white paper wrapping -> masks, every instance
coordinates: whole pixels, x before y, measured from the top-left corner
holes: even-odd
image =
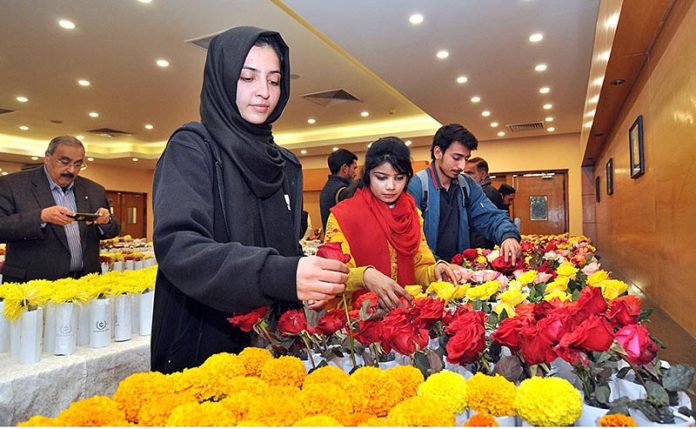
[[[143,267],[146,268],[156,265],[156,260],[153,256],[152,258],[148,258],[143,261]]]
[[[140,296],[139,294],[130,295],[131,303],[131,318],[132,316],[131,325],[133,334],[139,333],[140,329],[140,312],[139,308]]]
[[[130,295],[124,294],[119,294],[114,297],[114,306],[115,310],[114,315],[114,327],[115,333],[114,337],[115,341],[126,341],[131,339],[132,331],[132,307]]]
[[[151,334],[152,321],[152,317],[154,297],[154,291],[149,291],[141,294],[139,303],[140,335],[147,336]]]
[[[123,270],[123,261],[115,261],[113,265],[113,271],[117,271],[122,272]]]
[[[138,260],[134,261],[134,269],[137,270],[142,269],[144,268],[144,264],[142,260]]]
[[[133,270],[134,268],[134,260],[126,260],[125,263],[125,270]]]
[[[90,330],[90,307],[88,303],[79,305],[78,310],[78,324],[77,341],[77,345],[84,346],[89,344]]]
[[[21,328],[21,324],[19,319],[10,323],[10,354],[13,359],[18,360],[20,352]]]
[[[5,318],[4,313],[4,301],[0,301],[0,353],[4,353],[10,351],[10,325],[9,321]]]
[[[53,352],[56,355],[70,355],[75,352],[77,343],[78,319],[78,306],[72,303],[63,303],[55,306],[55,346]]]
[[[22,315],[20,319],[21,332],[20,337],[20,349],[19,362],[22,364],[30,364],[38,362],[41,358],[42,351],[41,347],[42,343],[43,319],[43,309],[39,308],[31,311],[25,311]]]
[[[109,345],[111,341],[111,303],[109,298],[105,298],[103,299],[95,299],[90,302],[89,321],[89,345],[93,348],[100,348]]]
[[[101,273],[104,274],[108,272],[109,270],[109,263],[105,262],[103,262],[100,264],[101,268]]]
[[[48,302],[44,308],[44,331],[43,333],[44,337],[43,342],[44,348],[42,349],[46,352],[51,353],[55,350],[56,319],[55,304]]]

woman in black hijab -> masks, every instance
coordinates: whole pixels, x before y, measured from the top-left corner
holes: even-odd
[[[156,285],[151,346],[151,370],[168,373],[199,365],[212,354],[225,351],[235,353],[249,344],[250,338],[225,320],[234,312],[245,312],[264,305],[324,301],[343,291],[349,269],[341,262],[314,257],[301,257],[298,242],[302,204],[302,174],[299,159],[274,143],[270,125],[279,118],[289,98],[290,73],[288,47],[278,33],[251,27],[239,27],[224,32],[211,40],[205,67],[200,109],[201,121],[187,124],[175,131],[157,165],[154,180],[154,247],[159,266]]]

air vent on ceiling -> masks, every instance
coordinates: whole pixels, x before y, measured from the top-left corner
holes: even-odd
[[[513,124],[507,124],[508,129],[512,132],[518,132],[531,131],[535,130],[544,129],[544,124],[540,121],[538,122],[523,123]]]
[[[313,93],[301,95],[302,98],[324,107],[345,102],[359,102],[362,101],[345,90],[341,89],[336,90],[332,90]]]
[[[14,110],[7,109],[1,108],[0,109],[0,114],[2,114],[14,112]]]
[[[114,129],[108,128],[97,128],[99,129],[94,129],[88,130],[88,132],[100,135],[104,137],[109,137],[124,136],[131,135],[131,133],[129,132]]]
[[[206,50],[208,49],[211,39],[220,33],[214,33],[209,35],[208,35],[190,39],[186,40],[187,43],[191,43],[197,46]]]

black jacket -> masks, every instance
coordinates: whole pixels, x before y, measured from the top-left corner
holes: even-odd
[[[323,230],[325,231],[331,208],[344,198],[341,194],[351,184],[352,180],[335,175],[330,175],[320,194],[320,210]]]

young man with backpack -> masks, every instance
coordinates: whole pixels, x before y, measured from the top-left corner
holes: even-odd
[[[470,178],[462,174],[472,151],[477,149],[478,142],[475,136],[460,124],[451,124],[441,127],[435,134],[431,148],[431,164],[425,169],[415,174],[409,183],[407,191],[414,197],[417,207],[421,210],[424,221],[423,227],[427,242],[434,254],[441,259],[448,261],[455,255],[470,247],[470,227],[472,226],[487,238],[500,245],[502,255],[514,265],[521,251],[519,232],[506,214],[497,208],[486,196],[479,185]]]

